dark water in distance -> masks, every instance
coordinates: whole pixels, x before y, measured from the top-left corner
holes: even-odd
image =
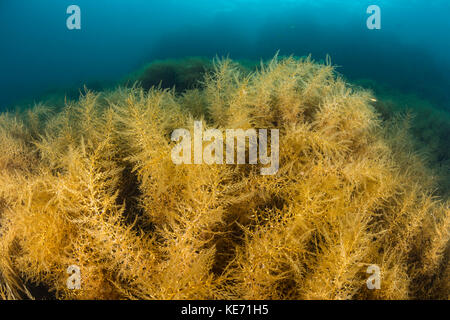
[[[210,57],[228,55],[234,59],[250,59],[271,58],[278,49],[281,55],[312,55],[317,61],[330,54],[333,63],[340,66],[338,70],[351,79],[370,78],[400,90],[416,93],[436,102],[442,107],[450,109],[450,1],[446,0],[339,0],[135,0],[0,0],[0,109],[28,98],[35,98],[49,89],[76,86],[91,81],[115,81],[154,59],[175,58],[189,56],[203,56]],[[81,8],[81,30],[68,30],[66,26],[67,7],[74,4]],[[365,24],[369,15],[365,12],[369,5],[378,5],[381,9],[381,30],[369,30]]]

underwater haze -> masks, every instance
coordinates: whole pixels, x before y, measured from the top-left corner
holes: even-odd
[[[450,30],[450,2],[446,0],[347,1],[325,0],[318,1],[304,0],[167,0],[163,1],[147,0],[69,0],[0,0],[0,31],[1,39],[0,62],[0,110],[28,99],[37,99],[46,92],[69,87],[79,87],[88,82],[114,82],[154,59],[181,58],[187,56],[229,56],[234,59],[268,59],[279,50],[281,55],[311,56],[317,60],[325,59],[328,53],[338,71],[350,79],[371,79],[394,90],[416,94],[434,102],[442,108],[450,109],[450,44],[448,35]],[[74,4],[81,8],[81,30],[67,30],[67,7]],[[368,30],[366,23],[369,16],[366,11],[369,5],[378,5],[381,9],[381,30]]]

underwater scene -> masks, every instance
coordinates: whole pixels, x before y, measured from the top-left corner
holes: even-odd
[[[450,300],[450,0],[119,0],[0,0],[0,300]]]

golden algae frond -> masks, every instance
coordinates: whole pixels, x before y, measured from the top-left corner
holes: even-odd
[[[336,73],[330,64],[318,64],[310,59],[276,58],[251,72],[229,59],[216,59],[198,87],[183,92],[155,87],[145,90],[139,87],[123,88],[95,94],[89,91],[57,112],[41,104],[21,114],[0,114],[0,299],[28,298],[34,285],[48,288],[48,297],[71,299],[398,299],[426,298],[449,299],[449,199],[435,197],[436,179],[421,153],[415,152],[409,115],[394,116],[386,121],[378,114],[372,93],[350,85]],[[214,164],[176,165],[171,158],[171,133],[178,128],[193,128],[195,121],[202,121],[203,128],[226,129],[278,129],[280,133],[280,168],[276,175],[260,176],[259,165]],[[72,291],[67,284],[67,268],[77,265],[82,275],[81,289]],[[376,265],[381,271],[381,288],[369,290],[367,268]]]

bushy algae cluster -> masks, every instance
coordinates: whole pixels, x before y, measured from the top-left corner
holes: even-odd
[[[34,297],[37,286],[45,298],[78,299],[409,299],[420,298],[449,299],[449,247],[450,211],[448,197],[435,197],[439,185],[434,172],[415,149],[408,116],[400,115],[383,120],[376,110],[373,93],[347,84],[329,63],[319,64],[308,59],[291,58],[274,59],[251,73],[229,59],[218,59],[205,74],[200,85],[182,92],[154,87],[145,90],[136,85],[97,93],[85,92],[78,101],[67,101],[62,109],[53,109],[43,104],[17,114],[4,112],[0,117],[0,296],[7,299]],[[260,175],[261,165],[173,164],[171,133],[178,128],[193,128],[194,121],[202,121],[204,129],[278,129],[280,133],[280,167],[276,175]],[[67,286],[67,267],[77,265],[81,272],[81,290],[70,290]],[[374,265],[381,269],[381,289],[369,290],[367,268]]]

